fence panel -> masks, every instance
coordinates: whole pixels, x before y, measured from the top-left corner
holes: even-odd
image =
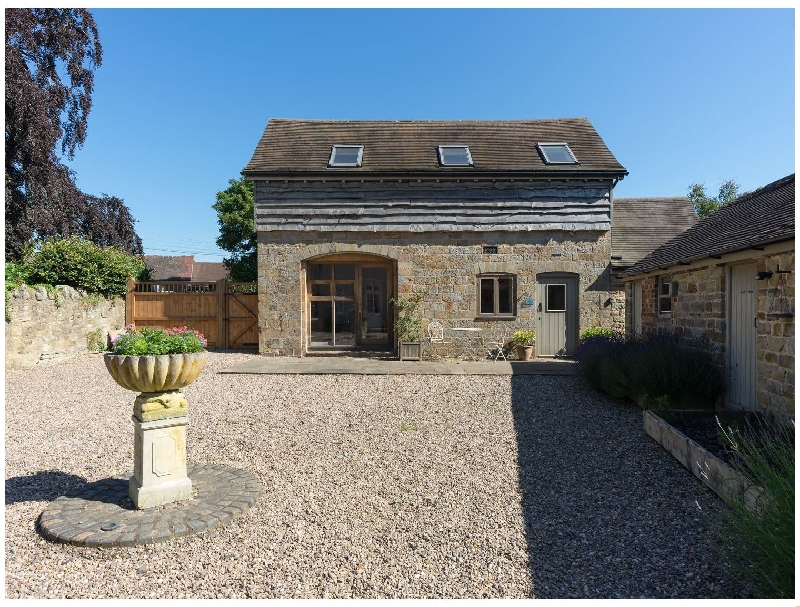
[[[126,299],[126,324],[165,328],[177,326],[186,326],[202,333],[208,340],[208,348],[257,348],[257,299],[255,283],[229,283],[225,280],[214,282],[175,282],[161,281],[137,282],[130,280],[128,284],[128,291]],[[232,316],[226,309],[231,306]]]

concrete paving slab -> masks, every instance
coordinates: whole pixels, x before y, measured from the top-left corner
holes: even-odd
[[[303,358],[281,357],[257,357],[219,372],[227,374],[345,374],[368,375],[557,375],[575,375],[575,362],[570,360],[499,361],[479,361],[475,362],[457,361],[406,361],[344,357],[307,357]]]

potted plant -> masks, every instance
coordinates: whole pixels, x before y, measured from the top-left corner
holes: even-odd
[[[395,329],[398,341],[400,360],[421,360],[421,339],[423,332],[423,320],[419,311],[419,307],[424,297],[424,293],[414,293],[405,298],[391,299],[397,311],[397,319],[395,325]]]
[[[161,392],[178,390],[188,385],[198,377],[206,361],[205,347],[207,342],[202,334],[184,326],[166,329],[142,327],[139,331],[132,325],[128,325],[121,334],[112,339],[109,353],[104,358],[106,366],[113,379],[121,386],[129,390],[147,393]]]
[[[112,340],[110,352],[104,356],[106,366],[113,379],[122,387],[139,393],[134,402],[134,473],[129,482],[129,495],[136,509],[150,508],[192,498],[192,484],[187,475],[186,449],[187,401],[180,389],[188,385],[198,377],[206,361],[206,341],[202,334],[184,326],[167,329],[144,327],[138,330],[132,325],[128,325],[122,334]]]
[[[535,341],[535,332],[532,330],[519,330],[514,333],[512,340],[515,345],[516,353],[518,360],[527,361],[532,358]]]

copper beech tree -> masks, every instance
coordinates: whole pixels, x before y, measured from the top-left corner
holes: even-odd
[[[81,236],[101,246],[112,245],[134,254],[142,254],[142,244],[134,228],[135,219],[121,199],[104,194],[100,197],[84,193],[75,185],[74,174],[60,159],[71,159],[86,139],[88,115],[91,111],[95,69],[102,64],[102,50],[95,21],[88,9],[17,8],[6,9],[5,84],[6,170],[5,193],[6,261],[20,261],[30,240],[56,236]]]

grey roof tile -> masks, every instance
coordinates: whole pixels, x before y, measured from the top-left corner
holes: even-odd
[[[613,202],[612,225],[612,267],[617,271],[631,266],[640,260],[659,246],[696,224],[698,220],[690,200],[686,197],[665,197],[661,198],[615,198]],[[618,254],[622,259],[615,258]]]
[[[627,173],[586,118],[497,121],[349,121],[276,119],[270,120],[244,172],[246,176],[269,174],[363,175],[373,173],[455,174],[465,176],[482,173],[509,172],[552,174],[581,173],[604,173],[611,177],[622,177]],[[336,144],[364,145],[362,166],[358,168],[328,168],[331,147]],[[567,142],[580,164],[549,165],[544,162],[536,148],[539,142]],[[440,167],[436,148],[440,145],[469,145],[474,166],[460,168]]]
[[[795,175],[791,174],[759,189],[741,196],[731,203],[664,244],[642,259],[622,274],[628,276],[670,267],[679,264],[777,242],[794,239],[795,213]]]

